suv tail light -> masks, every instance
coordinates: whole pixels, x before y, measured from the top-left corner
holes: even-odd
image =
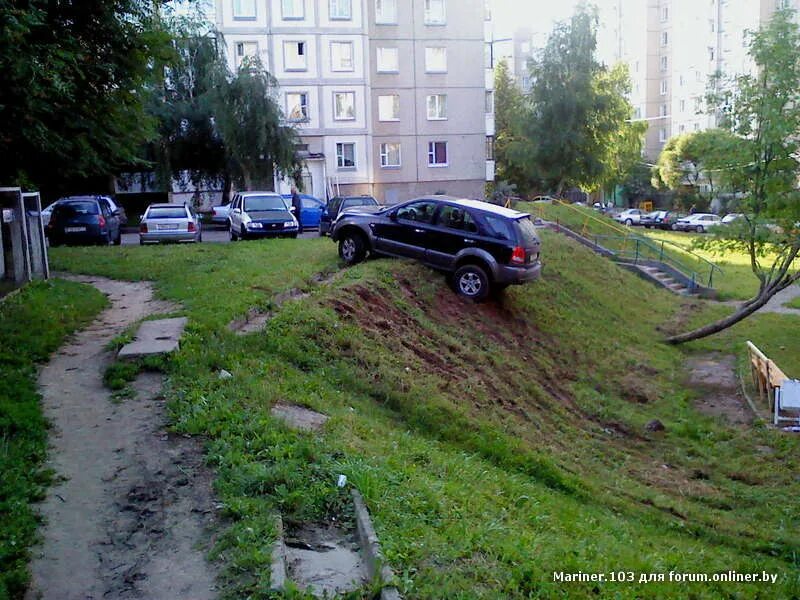
[[[148,228],[147,223],[143,222],[142,222],[139,229],[140,233],[148,233]]]
[[[98,219],[99,227],[102,228],[106,227],[106,220],[101,214]]]
[[[524,248],[520,246],[516,246],[512,252],[511,259],[511,263],[518,264],[525,264],[526,260],[526,252]]]
[[[196,231],[196,227],[194,222],[193,221],[189,221],[188,226],[188,232],[194,232]]]

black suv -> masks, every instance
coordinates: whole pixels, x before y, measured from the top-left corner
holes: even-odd
[[[333,224],[332,239],[339,243],[339,255],[348,265],[363,261],[368,253],[417,259],[429,266],[453,274],[452,280],[456,292],[467,298],[478,301],[485,299],[492,289],[502,289],[511,284],[521,284],[536,279],[541,273],[540,242],[529,215],[480,201],[460,199],[446,196],[436,196],[429,198],[420,198],[389,207],[363,207],[344,210]]]
[[[372,196],[348,196],[346,197],[338,196],[329,200],[322,213],[320,219],[319,235],[322,236],[328,235],[332,229],[332,224],[336,219],[341,211],[350,208],[364,206],[377,207],[378,203]]]

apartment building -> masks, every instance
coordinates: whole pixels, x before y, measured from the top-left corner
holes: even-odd
[[[485,183],[494,179],[493,146],[494,125],[491,68],[486,49],[491,30],[484,0],[216,0],[216,26],[223,37],[230,66],[236,69],[247,56],[257,56],[279,83],[281,104],[287,119],[298,128],[305,190],[321,198],[337,194],[371,194],[388,205],[420,195],[438,192],[483,199]],[[287,188],[287,182],[276,182],[279,187]]]
[[[767,22],[777,8],[794,6],[798,0],[609,0],[601,5],[601,58],[608,63],[623,61],[629,65],[632,81],[631,101],[635,110],[635,118],[646,120],[649,124],[644,153],[650,160],[655,161],[667,140],[674,135],[715,127],[714,108],[706,106],[705,97],[713,77],[717,72],[729,76],[751,72],[754,66],[748,55],[748,45],[751,33]]]

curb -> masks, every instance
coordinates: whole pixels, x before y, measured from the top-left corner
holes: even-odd
[[[379,541],[373,526],[369,512],[360,493],[353,487],[351,493],[354,506],[357,529],[360,544],[370,576],[373,580],[377,580],[384,584],[380,596],[381,600],[401,600],[402,596],[394,585],[395,575],[386,562],[381,550]]]
[[[272,551],[272,558],[270,582],[270,590],[280,592],[285,591],[287,577],[286,560],[286,555],[283,537],[283,525],[281,515],[276,515],[275,521],[276,539]]]

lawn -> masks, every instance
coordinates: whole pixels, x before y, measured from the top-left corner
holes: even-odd
[[[0,303],[0,599],[22,597],[29,578],[27,569],[28,549],[35,539],[37,519],[30,503],[41,499],[51,475],[41,468],[47,452],[47,424],[43,417],[36,388],[37,363],[47,360],[48,356],[61,345],[69,334],[89,322],[106,304],[105,297],[89,286],[58,280],[32,283]]]
[[[387,555],[406,598],[719,597],[792,597],[800,594],[797,566],[800,538],[794,526],[800,488],[793,466],[799,440],[764,428],[741,430],[697,413],[683,379],[684,350],[660,343],[661,328],[689,308],[706,319],[727,308],[683,300],[620,269],[560,235],[543,232],[544,278],[535,284],[509,290],[501,304],[473,305],[461,302],[447,289],[441,276],[403,261],[375,260],[344,271],[325,286],[313,275],[337,269],[336,249],[328,240],[272,241],[198,247],[56,249],[51,256],[54,267],[132,279],[153,279],[161,296],[184,304],[191,322],[180,351],[168,364],[170,408],[176,431],[206,436],[208,459],[218,473],[216,489],[230,522],[215,551],[226,567],[222,584],[228,597],[267,598],[273,513],[278,509],[289,524],[333,518],[348,520],[344,494],[334,483],[342,473],[365,495]],[[555,583],[553,572],[710,573],[729,570],[775,573],[778,584]],[[293,288],[306,289],[310,296],[284,303],[263,332],[238,337],[224,325],[251,306],[270,307],[270,297]],[[269,409],[277,400],[309,406],[332,416],[322,435],[296,434],[271,417]],[[767,337],[795,321],[751,321],[749,325],[688,350],[741,348],[745,336]],[[783,333],[766,344],[790,370],[798,359],[796,345]],[[645,425],[657,418],[667,427],[663,433],[648,432]],[[222,380],[217,373],[224,368],[235,376]]]

